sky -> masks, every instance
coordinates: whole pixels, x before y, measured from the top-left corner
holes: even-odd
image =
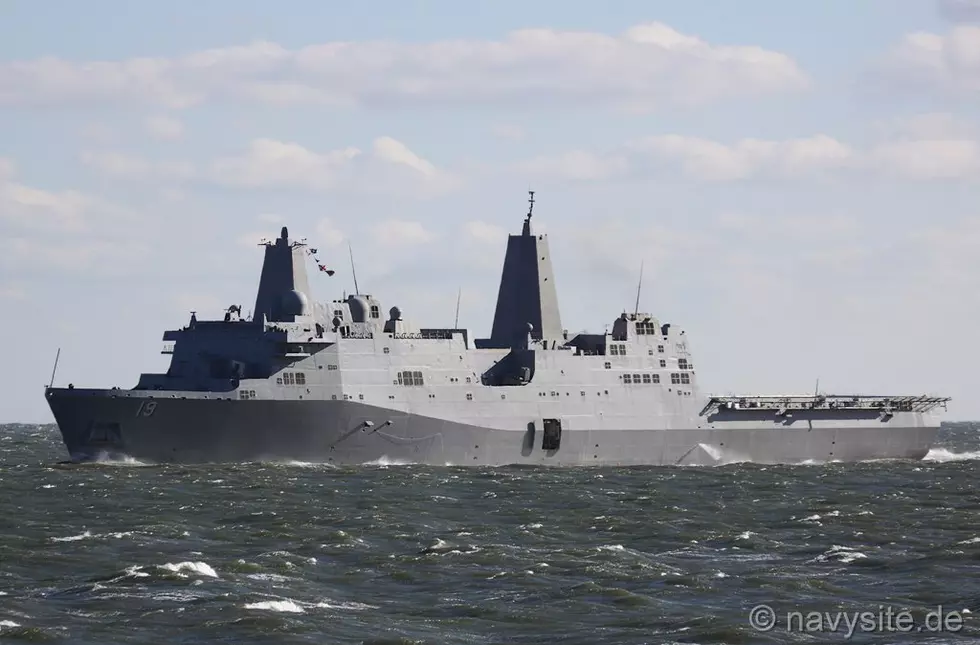
[[[424,327],[450,326],[461,289],[460,323],[479,337],[489,335],[507,234],[520,232],[529,189],[535,190],[534,225],[549,236],[563,325],[571,332],[603,330],[634,303],[642,263],[640,309],[686,331],[703,393],[803,393],[819,389],[831,393],[951,395],[947,420],[980,419],[980,400],[974,394],[980,350],[980,0],[664,1],[429,1],[211,0],[193,3],[0,0],[0,315],[0,422],[52,422],[42,394],[60,347],[56,385],[133,387],[142,372],[166,371],[162,334],[187,323],[192,309],[201,318],[220,318],[231,303],[252,309],[263,256],[257,242],[287,225],[294,237],[305,237],[337,274],[310,273],[315,298],[328,301],[353,290],[347,244],[353,249],[360,288]]]

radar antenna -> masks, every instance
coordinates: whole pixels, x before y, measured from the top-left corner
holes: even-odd
[[[352,268],[352,273],[355,289],[355,294],[360,294],[357,283],[356,277],[356,273],[352,251],[351,243],[348,241],[350,259]]]
[[[637,291],[634,314],[634,319],[636,319],[638,315],[638,311],[643,274],[644,263],[641,259],[641,264],[638,284]]]
[[[534,197],[535,191],[529,189],[529,209],[526,218],[526,222],[530,222],[533,212],[533,206],[535,202]]]
[[[458,291],[455,316],[454,325],[454,329],[458,329],[458,323],[459,311],[461,295],[461,286]]]

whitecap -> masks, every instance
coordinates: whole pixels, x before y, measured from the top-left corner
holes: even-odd
[[[184,571],[189,571],[196,574],[204,576],[217,578],[218,574],[211,566],[204,562],[197,561],[193,562],[188,561],[175,564],[171,563],[164,564],[159,567],[166,570],[177,573]]]
[[[303,613],[304,609],[294,601],[289,599],[283,600],[274,600],[262,601],[254,603],[249,603],[245,605],[245,609],[253,609],[264,610],[287,613]]]
[[[980,451],[972,451],[957,453],[945,448],[932,448],[923,459],[925,461],[939,462],[941,463],[955,461],[975,460],[980,458]]]
[[[93,534],[87,530],[80,534],[64,537],[55,537],[51,538],[51,541],[58,542],[70,542],[77,541],[93,537]]]

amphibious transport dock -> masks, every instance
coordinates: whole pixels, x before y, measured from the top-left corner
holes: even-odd
[[[508,238],[491,337],[473,340],[466,329],[418,327],[396,307],[385,310],[374,296],[359,293],[326,304],[312,301],[306,268],[310,250],[304,242],[291,240],[285,226],[277,240],[267,243],[253,316],[242,319],[240,307],[231,307],[220,320],[198,320],[193,313],[187,327],[164,333],[165,353],[173,355],[166,374],[143,374],[132,390],[46,387],[45,394],[73,461],[125,456],[147,461],[195,463],[276,460],[360,464],[377,461],[464,465],[546,464],[551,465],[709,465],[739,461],[782,463],[924,458],[939,429],[938,412],[950,399],[936,396],[815,395],[811,396],[707,396],[700,394],[690,342],[684,331],[645,312],[616,315],[608,333],[570,335],[562,328],[547,236],[532,232],[533,200],[521,233]]]

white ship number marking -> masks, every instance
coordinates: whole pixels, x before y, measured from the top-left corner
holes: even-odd
[[[136,417],[149,417],[153,415],[157,406],[157,402],[153,401],[143,401],[140,405],[136,413]]]

